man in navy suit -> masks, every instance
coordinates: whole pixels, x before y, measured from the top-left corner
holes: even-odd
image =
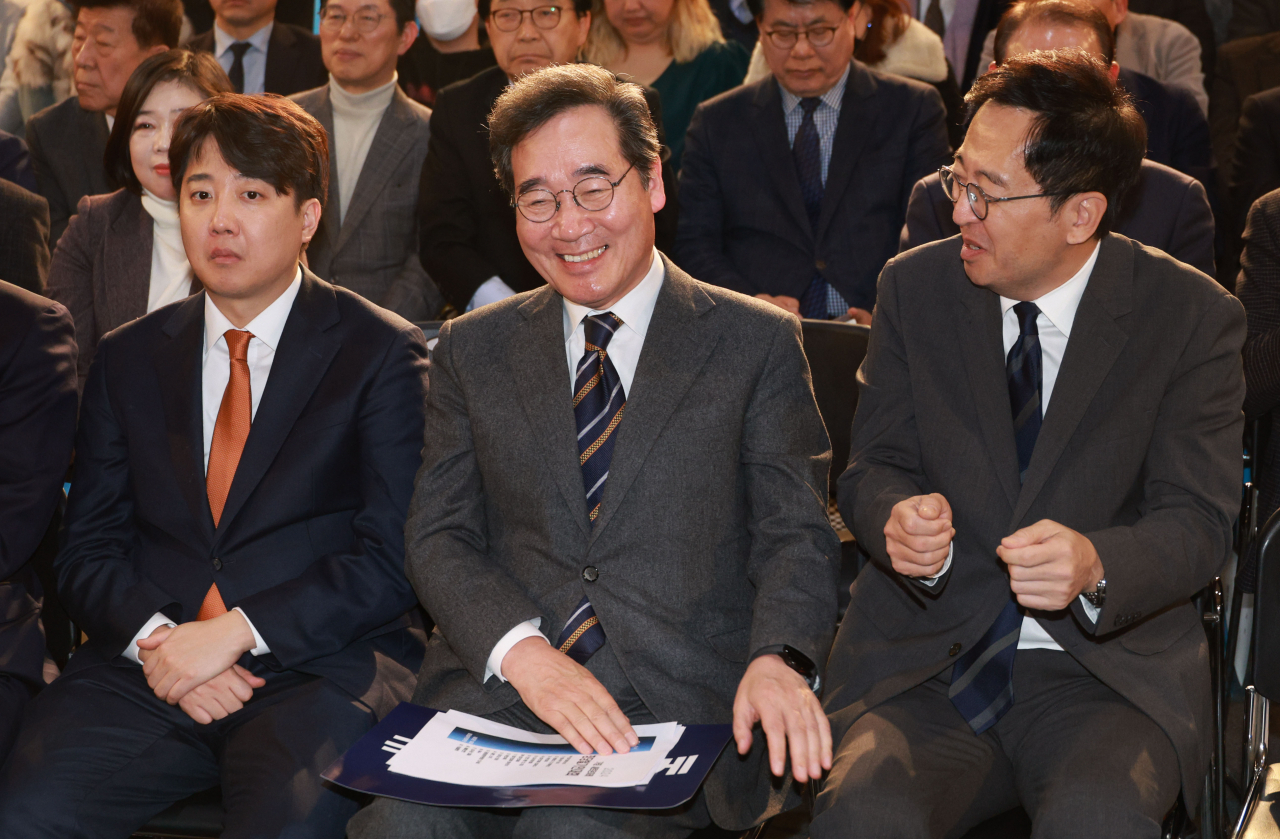
[[[329,167],[325,130],[295,104],[276,97],[223,94],[188,111],[175,129],[170,155],[187,255],[205,291],[132,322],[101,341],[85,387],[63,548],[55,562],[62,602],[88,638],[62,676],[34,700],[0,780],[0,836],[127,836],[168,804],[220,782],[225,809],[224,837],[340,837],[358,802],[321,784],[319,773],[411,691],[425,642],[413,592],[403,573],[403,525],[421,452],[427,352],[421,332],[399,317],[314,277],[297,260],[319,223]]]
[[[839,317],[869,323],[880,269],[894,255],[912,185],[950,159],[944,108],[938,93],[929,85],[871,70],[852,59],[858,7],[852,0],[752,0],[771,77],[727,92],[700,105],[691,122],[682,164],[676,262],[701,280],[756,296],[804,317]]]

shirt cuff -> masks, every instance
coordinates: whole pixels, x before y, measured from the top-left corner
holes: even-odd
[[[468,312],[485,305],[490,304],[514,295],[515,293],[501,278],[495,275],[480,285],[469,302],[466,308]]]
[[[1091,603],[1082,595],[1080,595],[1079,600],[1086,615],[1092,623],[1096,624],[1100,610]]]
[[[138,664],[142,664],[139,654],[138,641],[147,637],[158,628],[162,626],[176,627],[175,623],[162,613],[157,612],[148,620],[130,642],[122,654],[128,659]]]
[[[255,643],[255,647],[248,652],[255,656],[260,656],[271,652],[269,647],[245,612],[239,607],[234,607],[234,610],[240,613],[248,624],[254,637]]]
[[[500,639],[493,649],[487,662],[483,681],[487,682],[491,676],[495,676],[504,683],[508,680],[503,676],[501,668],[502,661],[510,650],[519,642],[531,637],[538,637],[547,640],[540,632],[541,617],[518,624]]]
[[[931,587],[935,585],[939,579],[946,574],[951,565],[954,553],[954,541],[949,546],[948,555],[941,570],[933,576],[921,578],[917,578],[917,581],[924,585]]]

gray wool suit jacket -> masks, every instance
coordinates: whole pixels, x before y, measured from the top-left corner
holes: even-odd
[[[883,272],[868,353],[861,369],[849,465],[838,484],[841,514],[873,561],[858,576],[831,656],[825,700],[836,743],[865,711],[953,666],[955,653],[976,644],[1010,598],[1007,571],[994,552],[1002,537],[1042,519],[1052,519],[1089,537],[1104,564],[1108,594],[1095,625],[1076,600],[1068,610],[1036,614],[1049,634],[1085,668],[1159,724],[1177,750],[1187,807],[1196,807],[1210,749],[1210,686],[1206,637],[1190,598],[1218,573],[1231,548],[1241,477],[1244,313],[1240,303],[1205,275],[1133,240],[1109,234],[1085,289],[1025,480],[1020,486],[1006,377],[998,295],[969,283],[959,258],[959,236],[911,250],[891,261]],[[931,491],[941,493],[951,504],[956,531],[953,564],[934,592],[892,571],[882,530],[896,502]]]
[[[433,319],[442,305],[442,297],[418,260],[417,198],[421,167],[427,151],[431,110],[412,100],[396,86],[393,98],[378,126],[345,217],[339,221],[337,155],[331,155],[330,195],[317,233],[307,249],[308,267],[321,278],[349,289],[413,322]],[[328,84],[290,97],[323,124],[332,143],[334,121]]]
[[[99,195],[110,191],[103,159],[109,134],[105,116],[100,112],[86,110],[80,107],[78,97],[72,96],[59,104],[48,107],[31,117],[26,126],[25,135],[39,192],[49,203],[51,247],[59,241],[80,199],[87,195]]]
[[[728,723],[737,688],[753,650],[788,643],[818,663],[825,662],[834,627],[839,545],[825,515],[830,446],[813,395],[797,320],[766,304],[692,279],[664,257],[665,274],[616,441],[599,518],[590,524],[577,450],[561,296],[547,285],[445,322],[434,356],[427,410],[424,456],[406,529],[408,576],[438,627],[429,643],[414,702],[486,715],[520,701],[515,688],[495,677],[482,681],[491,649],[516,624],[540,617],[542,632],[554,639],[584,594],[589,596],[616,657],[642,700],[658,719],[694,723]],[[741,830],[779,808],[790,785],[770,782],[760,732],[753,750],[742,759],[730,743],[704,785],[710,814],[721,826]],[[596,566],[597,581],[584,582],[583,569]]]

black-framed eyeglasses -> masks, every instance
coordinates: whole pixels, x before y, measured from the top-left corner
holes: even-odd
[[[359,7],[350,18],[353,26],[357,31],[368,34],[376,30],[385,16],[374,7]],[[320,28],[333,32],[339,32],[348,20],[347,13],[337,8],[330,6],[325,6],[320,13]]]
[[[804,36],[809,42],[812,47],[819,48],[826,47],[832,43],[838,27],[832,26],[825,26],[806,29],[798,29],[786,28],[769,30],[764,32],[774,47],[780,50],[792,50],[796,45],[800,37]]]
[[[519,29],[525,15],[529,15],[532,22],[538,29],[549,30],[556,28],[560,23],[562,11],[562,7],[557,5],[547,5],[528,10],[523,10],[512,8],[499,9],[491,12],[489,18],[497,29],[504,32],[513,32]]]
[[[590,176],[580,181],[571,189],[553,191],[543,188],[534,188],[521,193],[512,204],[530,222],[541,223],[551,220],[562,206],[557,195],[567,192],[571,194],[575,203],[584,210],[595,212],[602,211],[611,205],[617,187],[634,167],[633,163],[616,181],[610,181],[602,176]]]
[[[973,213],[980,220],[986,220],[991,204],[996,203],[1043,197],[1053,197],[1064,193],[1040,193],[1016,196],[998,197],[989,196],[980,186],[959,181],[949,167],[944,166],[938,170],[943,188],[952,203],[958,202],[960,195],[959,190],[963,189],[966,194]]]

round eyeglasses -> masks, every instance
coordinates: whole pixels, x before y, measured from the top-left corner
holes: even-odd
[[[780,50],[792,50],[796,45],[800,37],[804,36],[812,47],[817,48],[826,47],[832,43],[838,27],[831,27],[815,27],[807,29],[798,29],[786,28],[770,30],[765,33],[774,47]]]
[[[549,30],[556,28],[560,22],[561,18],[562,7],[554,5],[538,6],[531,10],[523,10],[511,8],[501,9],[491,12],[489,19],[498,30],[505,32],[513,32],[519,29],[525,15],[528,15],[535,26],[540,29]]]
[[[602,211],[611,205],[616,188],[633,168],[634,163],[615,181],[611,182],[602,176],[591,176],[580,181],[571,189],[553,191],[543,188],[535,188],[527,190],[519,195],[512,204],[530,222],[541,223],[551,220],[562,206],[557,195],[567,192],[571,194],[576,205],[584,210],[595,212]]]
[[[1016,196],[1000,197],[991,197],[977,185],[959,181],[949,167],[944,166],[938,170],[943,188],[952,203],[958,202],[961,188],[966,193],[971,209],[978,220],[986,220],[991,204],[996,203],[1043,197],[1053,197],[1066,193],[1040,193]]]
[[[383,13],[372,7],[363,7],[357,10],[350,18],[353,26],[357,31],[368,34],[376,30],[384,17]],[[320,28],[332,32],[339,32],[348,20],[348,16],[345,12],[327,5],[320,13]]]

